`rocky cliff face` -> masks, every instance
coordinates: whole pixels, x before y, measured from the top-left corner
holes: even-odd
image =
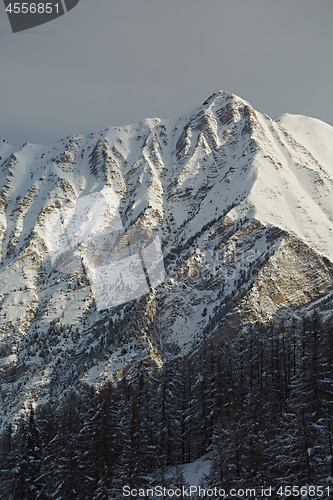
[[[253,322],[268,322],[276,315],[304,314],[313,307],[327,307],[333,285],[333,128],[315,119],[286,115],[276,121],[254,110],[250,104],[236,96],[221,92],[213,95],[194,111],[174,120],[148,119],[134,125],[104,130],[86,137],[74,136],[46,146],[26,144],[17,152],[3,140],[0,144],[1,169],[0,202],[0,325],[1,419],[4,426],[8,418],[25,411],[31,403],[61,399],[68,389],[78,387],[82,382],[100,385],[135,369],[138,361],[161,367],[167,358],[192,352],[209,336],[233,334]],[[143,235],[147,229],[158,232],[164,261],[165,280],[135,300],[99,311],[84,266],[60,268],[52,265],[47,243],[47,226],[50,214],[60,214],[65,205],[106,188],[111,188],[118,200],[118,211],[125,231],[140,230]]]

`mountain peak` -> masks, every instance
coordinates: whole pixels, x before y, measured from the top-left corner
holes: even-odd
[[[242,327],[252,321],[267,322],[277,314],[291,314],[289,307],[304,307],[328,293],[332,286],[333,178],[333,128],[317,120],[293,115],[285,115],[277,122],[255,110],[250,104],[233,94],[218,91],[192,112],[172,120],[153,118],[131,125],[111,128],[84,136],[74,135],[49,145],[26,145],[18,151],[0,141],[2,172],[0,190],[0,271],[1,371],[5,384],[3,408],[15,414],[32,400],[48,397],[51,384],[57,398],[65,387],[82,383],[102,384],[117,377],[142,360],[161,366],[164,359],[193,351],[208,336],[217,334],[228,317],[228,329]],[[75,248],[66,243],[68,252],[66,266],[53,266],[47,243],[47,224],[51,214],[60,223],[67,208],[76,206],[86,207],[92,236],[89,249],[92,263],[105,249],[112,255],[111,240],[122,249],[117,258],[127,249],[130,265],[140,269],[144,293],[125,304],[105,309],[97,308],[94,293],[94,268],[87,277],[81,238],[77,235]],[[99,217],[85,203],[93,194],[96,199],[103,190],[112,193],[120,234],[107,239],[103,223],[92,230]],[[157,234],[157,243],[150,253],[140,241],[141,260],[125,246],[133,234]],[[165,271],[163,283],[152,280],[147,256],[163,255]],[[127,267],[118,276],[122,289],[131,288]],[[8,391],[14,379],[19,381],[15,393]]]

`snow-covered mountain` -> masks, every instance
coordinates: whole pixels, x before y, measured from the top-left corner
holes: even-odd
[[[167,358],[194,351],[208,336],[231,335],[255,321],[268,322],[277,315],[301,314],[314,307],[325,308],[333,291],[333,128],[317,119],[286,114],[276,121],[258,112],[248,103],[235,95],[219,92],[211,96],[197,109],[174,120],[148,119],[134,125],[115,127],[85,136],[76,135],[46,146],[25,144],[18,152],[3,139],[0,143],[1,192],[0,197],[0,322],[1,420],[3,424],[36,402],[41,403],[63,397],[67,390],[83,382],[98,385],[134,370],[139,361],[161,366]],[[98,310],[85,270],[76,266],[61,269],[52,265],[47,244],[47,225],[50,214],[59,214],[67,203],[111,187],[119,202],[118,208],[123,229],[155,230],[159,234],[165,269],[165,280],[140,298],[113,308]]]

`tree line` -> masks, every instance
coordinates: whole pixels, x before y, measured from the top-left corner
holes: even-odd
[[[206,455],[211,458],[211,471],[205,480],[208,487],[232,487],[292,484],[314,484],[327,485],[333,476],[333,324],[322,320],[316,310],[311,316],[296,320],[275,322],[269,325],[253,324],[232,338],[219,330],[219,334],[209,338],[191,355],[170,359],[158,370],[148,359],[136,365],[126,377],[99,388],[84,386],[67,396],[60,405],[56,403],[40,406],[16,427],[10,425],[0,440],[0,498],[15,500],[57,499],[62,500],[105,500],[121,498],[122,487],[126,484],[136,488],[158,485],[177,486],[184,480],[177,466]]]

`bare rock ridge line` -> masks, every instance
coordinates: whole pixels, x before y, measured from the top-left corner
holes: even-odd
[[[193,111],[173,120],[153,118],[131,125],[111,128],[85,136],[76,135],[48,145],[25,144],[18,152],[4,140],[0,139],[0,333],[1,419],[5,423],[11,416],[27,409],[32,402],[61,398],[66,390],[84,383],[99,385],[122,376],[143,361],[158,367],[171,357],[191,353],[209,337],[241,329],[254,322],[267,323],[277,315],[305,314],[316,305],[326,316],[333,283],[333,128],[317,119],[287,114],[276,121],[256,111],[249,103],[232,94],[218,91]],[[84,268],[55,269],[52,265],[45,238],[48,216],[59,213],[67,203],[110,187],[119,199],[119,215],[128,238],[134,231],[158,231],[164,259],[165,280],[140,298],[114,308],[98,310]]]

